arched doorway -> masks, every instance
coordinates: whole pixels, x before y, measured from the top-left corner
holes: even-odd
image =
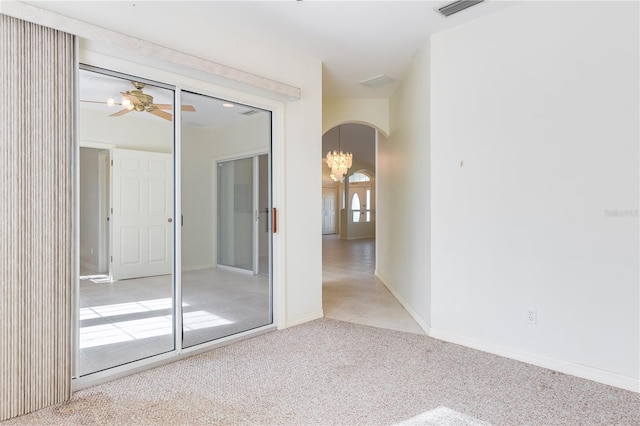
[[[342,182],[332,180],[324,157],[322,161],[323,177],[323,308],[325,317],[345,321],[418,333],[422,332],[417,324],[375,275],[376,261],[375,228],[376,218],[376,151],[379,133],[377,129],[361,124],[349,123],[331,128],[323,137],[323,154],[341,147],[343,151],[353,153],[352,166]],[[335,230],[328,232],[332,221],[326,217],[334,213]]]
[[[343,239],[373,238],[375,234],[375,198],[376,136],[377,129],[366,125],[353,123],[338,125],[328,131],[323,136],[323,155],[340,147],[343,151],[352,153],[353,157],[352,167],[348,171],[344,179],[337,181],[331,177],[331,172],[326,163],[326,157],[322,157],[322,195],[323,199],[322,224],[322,235],[337,234]],[[350,204],[355,193],[349,190],[350,186],[361,190],[358,194],[359,199],[364,202],[364,206],[360,203],[354,210]],[[364,184],[362,178],[358,177],[356,182],[352,182],[352,176],[356,173],[360,176],[365,176],[370,180]],[[354,215],[358,215],[357,225],[349,227],[353,222]],[[366,232],[360,222],[364,223],[368,216],[368,224]],[[369,192],[369,202],[367,207],[367,188]],[[362,218],[359,217],[359,212],[363,213]]]

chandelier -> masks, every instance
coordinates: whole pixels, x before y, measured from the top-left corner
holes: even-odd
[[[339,146],[338,150],[328,151],[326,158],[327,164],[331,170],[330,176],[333,181],[342,182],[346,173],[352,165],[352,153],[346,153],[341,150],[340,130],[340,126],[338,126],[338,132]]]

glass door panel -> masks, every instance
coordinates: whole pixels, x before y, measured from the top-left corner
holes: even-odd
[[[87,68],[79,70],[79,92],[80,188],[79,192],[80,222],[79,360],[79,376],[85,375],[174,350],[173,281],[173,149],[174,143],[172,115],[174,91],[132,78]]]
[[[268,213],[271,209],[270,194],[269,154],[271,143],[271,112],[190,92],[182,92],[181,182],[182,206],[182,283],[183,347],[188,347],[273,323],[270,268],[271,238]]]

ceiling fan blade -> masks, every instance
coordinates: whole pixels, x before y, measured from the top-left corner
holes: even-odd
[[[124,109],[110,115],[109,116],[111,117],[120,116],[128,113],[132,111],[133,110],[126,109]]]
[[[130,101],[134,104],[139,104],[141,103],[140,99],[136,96],[131,94],[128,92],[121,92],[122,96]]]
[[[86,103],[103,104],[107,104],[107,102],[99,101],[84,100],[80,100],[80,102]]]
[[[169,110],[173,109],[173,105],[171,104],[154,104],[158,109],[165,110]],[[195,112],[195,108],[191,105],[182,105],[181,108],[182,111]]]
[[[151,108],[146,111],[148,112],[159,117],[164,119],[170,121],[172,120],[172,116],[168,113],[157,108]]]

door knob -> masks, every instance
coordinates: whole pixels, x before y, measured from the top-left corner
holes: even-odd
[[[172,222],[172,218],[168,218],[168,222],[171,223]]]

